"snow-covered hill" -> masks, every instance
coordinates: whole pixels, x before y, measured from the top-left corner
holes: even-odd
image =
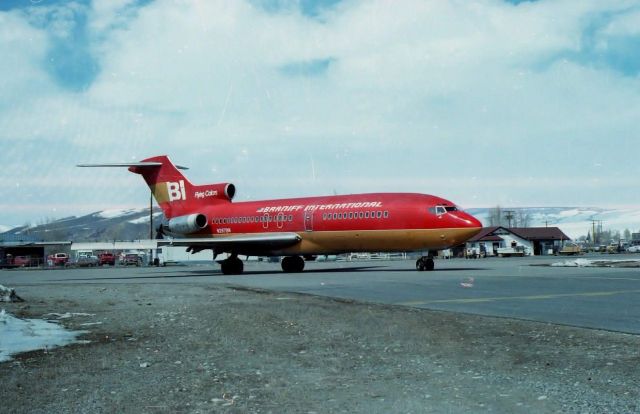
[[[529,227],[536,227],[551,226],[558,227],[571,238],[587,235],[592,230],[592,220],[602,221],[602,229],[623,232],[626,228],[633,232],[640,232],[640,207],[635,209],[615,209],[575,207],[537,207],[533,208],[507,208],[513,210],[515,215],[522,213],[529,216]],[[466,210],[482,222],[487,227],[490,222],[489,218],[492,208],[472,208]]]
[[[57,241],[63,240],[82,241],[125,240],[143,239],[149,237],[149,209],[114,209],[101,211],[79,217],[69,217],[56,220],[44,224],[12,228],[0,233],[0,235],[16,237],[27,235],[38,240]],[[154,228],[163,220],[161,210],[155,209],[154,214]]]

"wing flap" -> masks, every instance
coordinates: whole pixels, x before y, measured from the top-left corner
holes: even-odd
[[[250,249],[256,249],[265,250],[281,248],[291,246],[301,241],[301,237],[296,233],[259,233],[257,234],[248,234],[221,236],[206,238],[170,239],[162,240],[158,240],[158,246],[175,246],[194,247],[200,249],[210,248],[220,252]]]

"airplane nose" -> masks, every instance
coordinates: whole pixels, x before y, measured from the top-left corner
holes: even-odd
[[[471,215],[467,213],[466,212],[468,224],[468,227],[473,228],[482,228],[483,226],[481,222]]]

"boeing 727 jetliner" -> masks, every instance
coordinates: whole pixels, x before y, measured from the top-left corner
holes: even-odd
[[[280,263],[284,272],[302,272],[306,260],[312,260],[318,255],[336,254],[352,252],[382,252],[427,251],[428,255],[417,260],[416,268],[421,271],[434,269],[433,252],[461,244],[479,232],[482,226],[478,220],[461,210],[449,201],[432,195],[409,193],[375,193],[236,202],[232,202],[236,187],[229,183],[194,185],[187,180],[179,170],[186,168],[173,165],[167,156],[156,156],[139,162],[120,164],[85,164],[80,167],[128,167],[129,171],[142,175],[166,217],[166,223],[162,225],[162,232],[175,238],[161,242],[168,245],[187,247],[187,251],[196,252],[206,249],[213,249],[214,258],[221,253],[228,253],[229,257],[220,262],[223,274],[239,274],[243,272],[243,263],[237,255],[256,256],[285,256]]]

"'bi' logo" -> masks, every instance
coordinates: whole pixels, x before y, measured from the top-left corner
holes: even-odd
[[[184,180],[180,180],[179,182],[166,182],[169,199],[170,202],[178,200],[186,200],[186,192],[184,182]]]

